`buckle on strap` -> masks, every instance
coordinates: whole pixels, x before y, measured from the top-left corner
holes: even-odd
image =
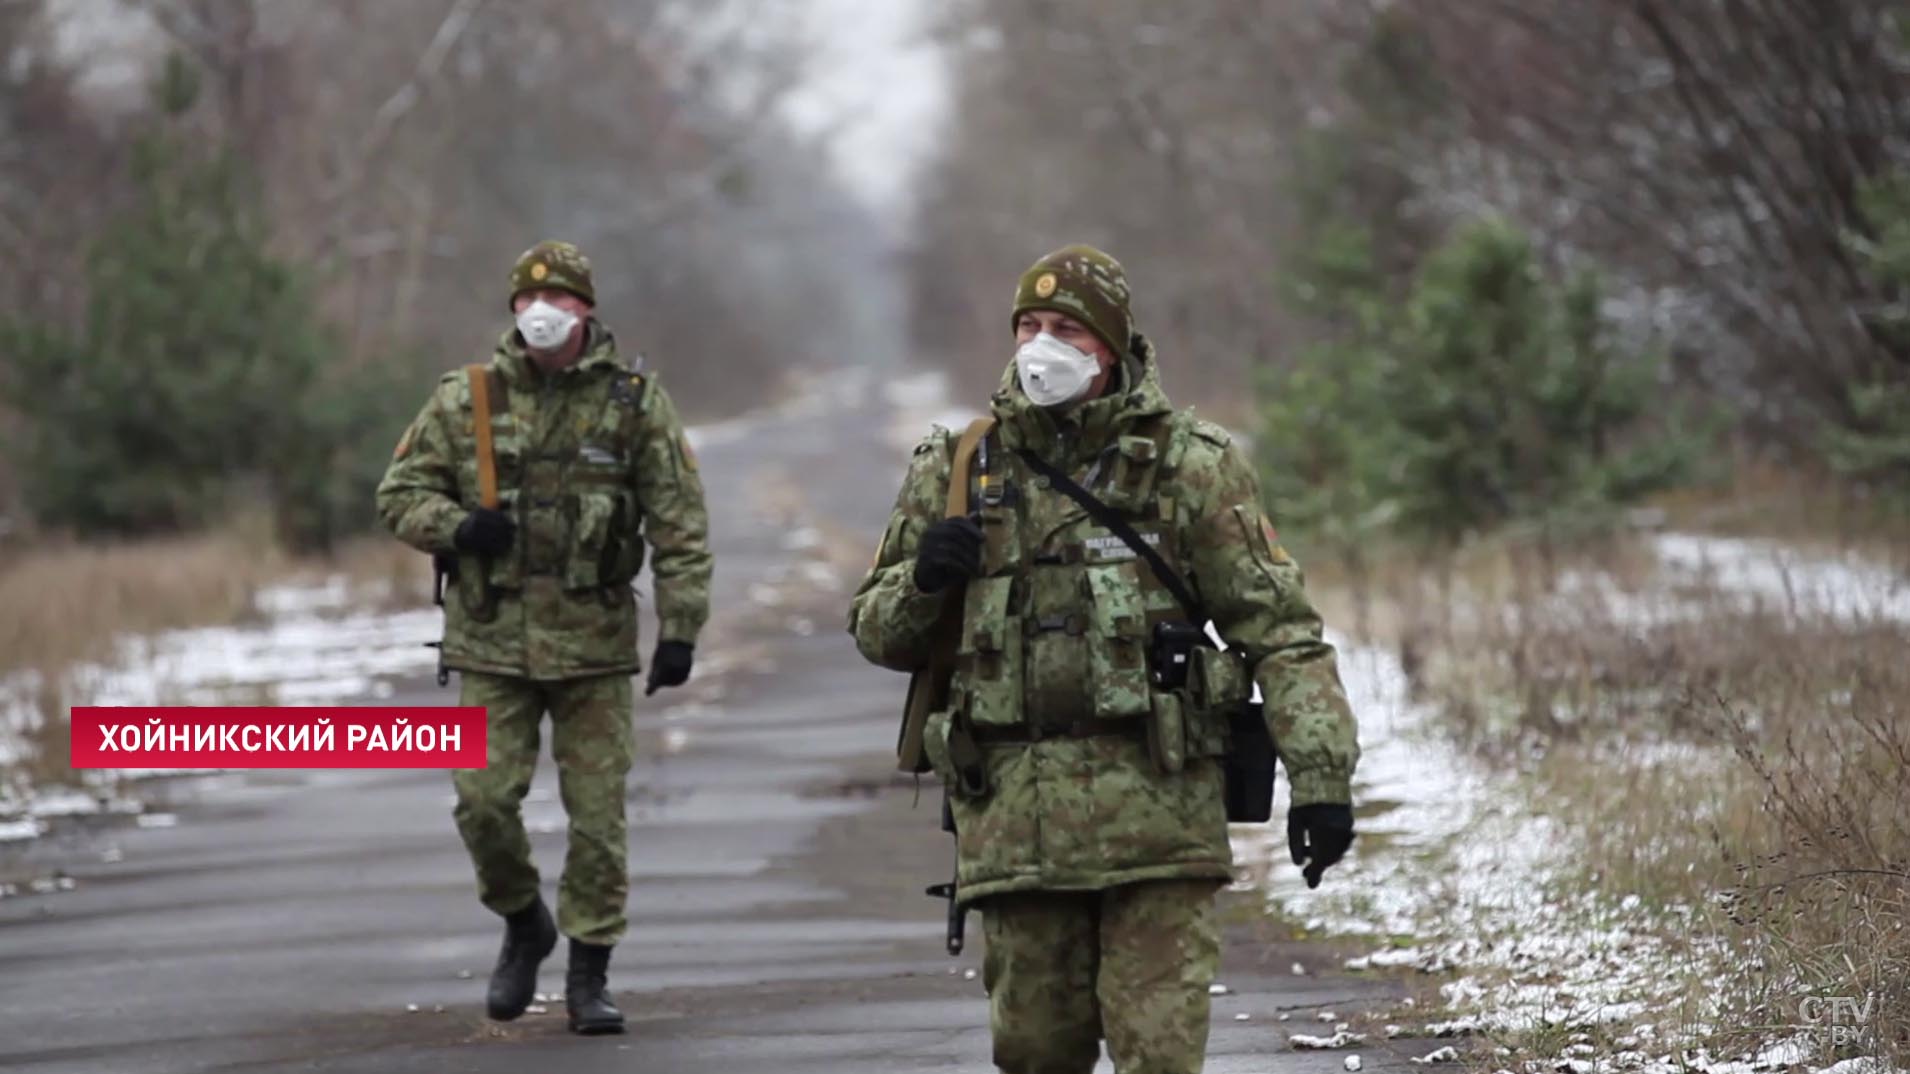
[[[1064,632],[1068,635],[1077,637],[1085,635],[1087,628],[1086,616],[1077,613],[1042,617],[1030,620],[1033,633]]]

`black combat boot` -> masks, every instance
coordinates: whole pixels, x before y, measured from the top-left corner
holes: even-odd
[[[504,941],[490,981],[487,997],[487,1012],[492,1019],[503,1021],[515,1019],[525,1011],[534,997],[538,967],[556,946],[557,932],[551,916],[540,897],[529,906],[507,916]]]
[[[624,1029],[624,1016],[611,1001],[606,985],[610,946],[587,944],[572,938],[570,945],[570,958],[566,981],[566,1000],[570,1029],[574,1032],[587,1035],[621,1033]]]

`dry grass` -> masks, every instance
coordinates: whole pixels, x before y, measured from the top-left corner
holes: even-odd
[[[38,709],[39,719],[9,730],[25,733],[29,756],[18,776],[34,783],[70,777],[64,715],[71,700],[60,693],[67,671],[79,664],[111,660],[120,637],[194,627],[245,623],[259,614],[256,597],[267,586],[318,582],[342,574],[364,607],[413,608],[430,598],[429,559],[389,539],[366,537],[349,543],[327,560],[291,559],[275,549],[266,523],[238,520],[215,532],[110,543],[43,540],[0,547],[0,679],[23,672],[37,676],[38,694],[24,698]]]
[[[80,662],[110,657],[115,637],[196,626],[244,622],[254,611],[254,597],[261,588],[342,574],[356,587],[393,606],[412,607],[429,597],[430,571],[426,557],[389,539],[365,537],[346,544],[329,560],[294,560],[280,553],[266,537],[242,523],[212,533],[111,543],[54,541],[8,548],[0,560],[0,674],[24,669],[55,670]]]
[[[0,673],[23,669],[47,670],[109,656],[116,635],[235,621],[249,613],[256,589],[285,575],[288,565],[277,553],[237,532],[105,544],[53,543],[12,550],[0,568]]]
[[[1400,579],[1388,612],[1417,686],[1440,706],[1456,735],[1530,779],[1539,810],[1568,821],[1576,833],[1580,882],[1589,889],[1689,908],[1693,927],[1717,930],[1740,954],[1725,979],[1697,983],[1726,1004],[1711,1038],[1724,1055],[1781,1037],[1828,1008],[1806,1004],[1806,997],[1874,997],[1864,1017],[1874,1051],[1904,1064],[1910,1052],[1910,741],[1910,625],[1850,622],[1747,608],[1724,595],[1684,586],[1673,593],[1649,571],[1650,553],[1622,542],[1562,561],[1515,548],[1473,550],[1436,579]],[[1646,601],[1675,597],[1681,612],[1641,619],[1612,597],[1613,590]],[[1559,578],[1571,571],[1603,580],[1596,587],[1560,588]],[[1843,1054],[1826,1033],[1817,1035],[1825,1059]]]

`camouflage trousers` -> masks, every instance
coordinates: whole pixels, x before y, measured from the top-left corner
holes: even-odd
[[[1100,1039],[1106,1038],[1110,1058],[1119,1074],[1197,1074],[1202,1069],[1209,1029],[1210,989],[1218,968],[1219,938],[1214,902],[1218,884],[1212,880],[1139,882],[1098,892],[1031,892],[992,897],[981,904],[986,944],[984,982],[989,995],[994,1062],[1004,1074],[1090,1074],[1098,1059]]]
[[[568,847],[559,888],[557,923],[564,935],[592,944],[613,945],[625,934],[628,885],[625,781],[633,759],[631,678],[622,674],[558,681],[542,681],[461,671],[460,704],[487,708],[488,766],[454,772],[456,824],[475,867],[482,903],[500,916],[524,908],[537,897],[540,880],[520,811],[537,764],[542,716],[548,711],[561,800],[568,819]]]

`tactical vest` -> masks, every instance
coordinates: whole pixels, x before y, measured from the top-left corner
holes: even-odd
[[[644,390],[643,376],[624,369],[581,369],[548,379],[539,390],[514,394],[494,363],[484,369],[499,510],[511,515],[518,528],[511,550],[499,557],[459,556],[458,593],[465,613],[481,623],[495,617],[499,595],[521,591],[529,578],[550,577],[570,595],[594,592],[607,608],[616,606],[618,587],[627,587],[639,570],[643,552],[636,530],[641,514],[630,474]],[[472,397],[465,395],[461,442],[475,447],[461,456],[458,486],[465,508],[478,507],[481,469]]]
[[[1202,680],[1199,698],[1153,687],[1147,656],[1155,624],[1187,620],[1171,592],[1121,539],[1099,525],[999,443],[993,431],[980,443],[970,474],[970,502],[980,514],[986,538],[982,575],[967,583],[949,711],[978,741],[1110,733],[1129,730],[1150,740],[1162,769],[1175,770],[1186,757],[1220,756],[1227,750],[1225,721],[1214,714],[1222,699],[1205,697],[1209,685],[1231,702],[1246,696],[1238,674],[1225,683]],[[1117,439],[1090,467],[1081,484],[1123,516],[1185,578],[1187,522],[1179,517],[1173,482],[1175,420],[1164,415]],[[1223,676],[1222,661],[1210,661],[1207,680]]]

